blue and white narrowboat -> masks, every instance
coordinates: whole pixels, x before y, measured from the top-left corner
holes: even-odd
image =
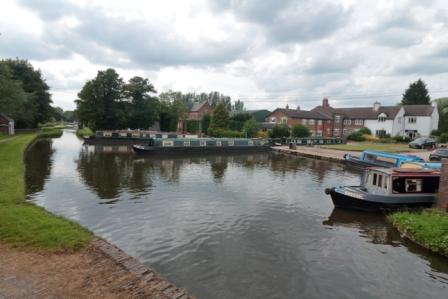
[[[424,162],[424,160],[418,156],[410,155],[397,154],[370,150],[366,150],[361,153],[360,157],[357,157],[350,154],[345,154],[344,158],[347,164],[358,167],[385,167],[389,168],[394,167],[401,168],[402,163],[409,162]]]

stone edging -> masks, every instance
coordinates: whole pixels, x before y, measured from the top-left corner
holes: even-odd
[[[96,238],[90,243],[97,248],[107,256],[117,263],[121,267],[137,276],[144,284],[161,292],[169,299],[191,299],[195,298],[187,293],[186,289],[178,288],[155,272],[155,271],[139,262],[138,260],[128,255],[123,251],[117,247],[100,238]]]
[[[301,153],[303,152],[294,151],[287,149],[283,149],[271,147],[272,150],[279,153],[294,156],[299,156],[309,158],[326,161],[335,162],[345,164],[346,162],[345,160],[337,158],[327,157],[315,154]]]

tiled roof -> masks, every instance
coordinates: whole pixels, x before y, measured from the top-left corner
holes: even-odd
[[[204,105],[209,102],[205,101],[202,101],[204,102],[194,102],[192,108],[191,107],[190,112],[194,112],[199,111],[202,107]]]
[[[403,107],[405,111],[405,115],[408,116],[431,116],[435,108],[434,106],[428,105],[407,105],[403,106]]]
[[[394,119],[397,114],[401,108],[401,106],[380,106],[377,111],[372,108],[374,107],[365,107],[343,108],[335,108],[336,113],[340,113],[344,115],[347,119],[373,119],[371,120],[377,119],[379,114],[383,113],[387,115],[388,120]]]
[[[13,121],[13,119],[12,119],[6,115],[2,113],[0,113],[0,117],[1,117],[7,120],[8,121]]]
[[[271,113],[273,113],[277,111],[279,111],[283,113],[288,117],[292,118],[309,119],[321,119],[325,120],[331,118],[320,113],[313,111],[290,109],[288,109],[278,108]]]

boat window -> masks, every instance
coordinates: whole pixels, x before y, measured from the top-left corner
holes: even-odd
[[[220,141],[216,141],[216,146],[222,146],[222,142]]]
[[[377,185],[377,175],[375,172],[373,175],[373,180],[372,185]]]
[[[251,140],[249,140],[248,143],[249,146],[252,146],[253,145],[253,141]]]
[[[378,186],[381,187],[382,187],[382,180],[383,176],[382,175],[378,175]]]
[[[421,192],[422,190],[422,179],[406,179],[405,182],[405,187],[406,192]]]
[[[184,146],[189,147],[190,145],[190,141],[184,141]]]
[[[200,140],[200,146],[206,146],[206,140]]]
[[[228,146],[234,146],[234,140],[229,140],[228,142]]]
[[[164,140],[162,144],[163,147],[172,147],[173,145],[173,141],[171,140]]]

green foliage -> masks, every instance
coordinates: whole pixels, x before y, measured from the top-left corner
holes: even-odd
[[[171,103],[166,101],[162,101],[160,105],[160,110],[159,117],[160,127],[161,131],[168,132],[172,132],[176,131],[179,118],[176,108]]]
[[[388,218],[399,231],[407,236],[432,250],[443,254],[448,255],[448,214],[439,211],[435,209],[430,209],[419,213],[415,212],[399,212],[388,216]]]
[[[74,111],[64,111],[63,114],[63,120],[66,122],[74,122],[76,120]]]
[[[62,129],[58,128],[44,128],[38,133],[38,137],[43,138],[57,138],[61,137],[63,133]]]
[[[285,125],[275,125],[269,132],[268,134],[270,138],[277,138],[288,137],[290,136],[290,132],[288,127]]]
[[[192,133],[198,133],[200,128],[200,121],[198,120],[186,120],[186,128],[187,132]]]
[[[443,132],[445,133],[441,133],[439,137],[438,135],[437,141],[440,143],[448,143],[448,132]]]
[[[253,113],[252,114],[253,117],[255,118],[257,122],[265,122],[266,117],[270,114],[270,111],[268,110],[260,110]]]
[[[233,106],[233,110],[238,111],[243,111],[244,109],[244,102],[240,100],[239,100],[235,101],[235,102]]]
[[[437,104],[439,115],[439,121],[438,128],[440,132],[448,132],[448,98],[442,98],[434,100]]]
[[[225,102],[222,102],[218,103],[214,110],[213,110],[211,119],[209,131],[210,131],[210,129],[228,129],[229,127],[230,120],[229,113],[224,103]]]
[[[364,127],[360,129],[357,131],[363,135],[372,135],[372,133],[370,129],[366,127]]]
[[[89,136],[93,136],[94,134],[94,133],[91,129],[87,127],[83,127],[82,129],[78,129],[76,132],[76,135],[80,137]]]
[[[392,137],[392,139],[394,142],[402,143],[406,143],[406,144],[412,141],[412,139],[410,137],[406,136],[396,136]]]
[[[244,125],[243,126],[243,133],[244,133],[248,136],[246,137],[252,138],[256,136],[259,129],[258,123],[256,122],[255,118],[251,117],[249,120],[245,121]]]
[[[202,119],[201,122],[202,129],[202,133],[207,133],[210,125],[211,120],[211,116],[208,114],[204,114]]]
[[[305,137],[309,137],[311,134],[310,130],[305,126],[300,124],[296,124],[292,129],[292,136],[295,137],[300,137],[298,138]]]
[[[43,209],[25,201],[24,172],[23,153],[28,144],[36,138],[36,134],[24,134],[0,143],[0,187],[0,241],[15,246],[39,248],[49,250],[74,250],[84,246],[91,240],[91,235],[87,230],[72,222],[53,215]]]
[[[421,79],[419,79],[415,82],[411,83],[409,87],[408,87],[403,95],[401,103],[403,105],[429,105],[430,103],[430,97],[427,90],[426,85]]]
[[[355,132],[354,132],[349,135],[348,135],[347,139],[353,141],[365,141],[365,136],[364,138],[363,134],[358,131],[357,131]]]
[[[235,131],[227,129],[219,128],[214,128],[210,127],[208,130],[208,135],[212,137],[220,137],[239,138],[244,137],[242,132]]]
[[[231,130],[240,131],[243,129],[244,123],[248,120],[252,118],[252,115],[248,113],[244,112],[240,113],[237,113],[230,117],[229,126],[229,127]]]

